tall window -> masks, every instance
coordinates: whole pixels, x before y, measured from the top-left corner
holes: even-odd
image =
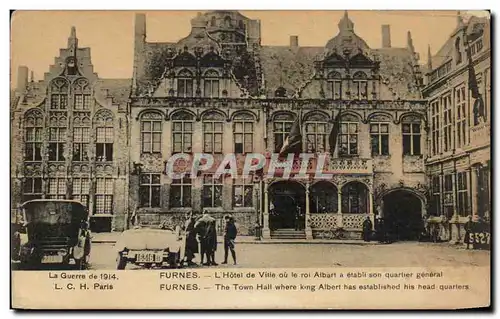
[[[219,75],[216,71],[210,70],[204,73],[204,95],[205,97],[214,98],[218,98],[219,96]]]
[[[323,182],[321,181],[314,184],[311,188],[311,209],[313,213],[338,213],[338,195],[337,188],[328,182]]]
[[[114,133],[113,116],[111,112],[107,111],[102,111],[97,113],[95,117],[96,135],[96,161],[106,162],[107,161],[113,161],[113,151]]]
[[[88,207],[89,201],[89,178],[73,178],[72,193],[72,199],[80,201],[80,202]]]
[[[484,96],[485,96],[484,100],[484,113],[485,119],[487,118],[488,114],[488,109],[492,106],[490,105],[491,99],[491,92],[490,73],[490,68],[487,68],[484,72],[484,86],[485,91]]]
[[[312,114],[307,116],[305,121],[306,137],[306,149],[308,153],[314,153],[319,152],[321,153],[325,152],[326,148],[327,122],[327,118],[321,114]]]
[[[332,72],[328,74],[328,91],[330,94],[329,98],[334,99],[340,99],[342,95],[342,81],[340,73],[336,72]]]
[[[68,95],[66,94],[51,94],[51,110],[66,110],[67,108]]]
[[[23,200],[26,201],[36,199],[41,199],[42,197],[43,192],[42,187],[42,178],[40,177],[27,177],[29,178],[25,178],[23,186]]]
[[[389,155],[389,123],[370,123],[371,147],[372,156],[383,155]]]
[[[89,94],[75,94],[74,97],[74,109],[77,110],[88,110],[90,109],[91,95]]]
[[[140,175],[140,186],[139,191],[140,207],[160,207],[161,191],[160,174],[146,173]]]
[[[253,153],[253,140],[254,124],[253,117],[247,114],[240,114],[234,117],[234,133],[233,131],[234,139],[234,151],[239,154],[244,153]]]
[[[182,97],[192,97],[193,95],[193,73],[188,70],[182,70],[177,76],[177,96]]]
[[[40,112],[36,111],[32,111],[25,115],[25,161],[41,161],[42,159],[41,151],[42,147],[43,120],[43,116]]]
[[[95,214],[113,214],[113,178],[97,178],[96,183],[95,203],[94,201],[95,208]]]
[[[462,61],[461,40],[460,37],[458,37],[455,42],[455,60],[457,65],[461,63]]]
[[[468,193],[467,172],[458,172],[457,175],[457,206],[458,214],[461,216],[467,216],[469,212],[468,199],[469,195]]]
[[[180,179],[173,179],[171,184],[170,193],[170,207],[191,207],[191,203],[192,181],[190,177],[187,175]]]
[[[203,118],[204,153],[222,153],[224,118],[217,113],[212,112],[207,114]]]
[[[361,183],[357,182],[350,182],[342,188],[342,213],[367,213],[367,190],[366,186]]]
[[[456,112],[456,143],[458,148],[462,147],[463,145],[467,144],[466,138],[467,122],[467,113],[466,104],[467,106],[465,95],[466,90],[465,87],[460,87],[455,90]]]
[[[65,199],[66,195],[66,179],[64,178],[49,178],[48,181],[49,191],[48,189],[48,194],[47,198],[52,199]]]
[[[203,207],[222,207],[222,189],[223,185],[222,176],[216,179],[213,175],[207,174],[203,176],[203,199],[202,201]]]
[[[437,100],[430,104],[431,112],[431,149],[432,155],[436,155],[440,153],[440,129],[441,131],[440,122],[440,114],[439,101]]]
[[[73,132],[74,136],[73,153],[73,161],[88,161],[88,150],[90,139],[90,127],[74,127]]]
[[[430,211],[431,215],[440,216],[441,214],[441,193],[440,176],[436,175],[431,177],[431,196]]]
[[[252,176],[246,178],[234,179],[233,182],[233,207],[253,207],[253,189]]]
[[[360,99],[367,99],[368,93],[368,84],[367,75],[363,72],[357,72],[353,75],[353,79],[355,98]]]
[[[278,114],[274,117],[273,126],[274,137],[275,149],[278,153],[283,145],[286,138],[290,132],[293,124],[294,118],[291,114]]]
[[[159,113],[149,112],[142,115],[141,120],[141,153],[161,153],[162,128],[162,117]]]
[[[180,112],[172,115],[172,123],[173,145],[173,153],[192,153],[192,145],[193,123],[193,117],[191,114],[184,112]]]
[[[340,138],[339,147],[339,156],[353,156],[358,155],[358,122],[350,122],[342,121],[341,126],[339,137]]]
[[[415,123],[412,121],[402,122],[403,146],[403,155],[421,155],[421,128],[420,124]]]
[[[48,149],[49,161],[64,161],[65,159],[64,153],[67,140],[67,127],[66,129],[67,122],[67,118],[64,116],[51,116],[50,120],[49,139]]]
[[[448,175],[444,175],[443,195],[444,199],[444,212],[443,212],[447,218],[450,218],[454,213],[454,202],[453,185],[453,181],[454,175],[452,174],[446,174]]]
[[[453,147],[452,142],[452,128],[453,124],[452,119],[452,114],[451,95],[447,95],[442,99],[443,107],[443,136],[444,142],[443,144],[445,153],[447,151],[451,151]]]

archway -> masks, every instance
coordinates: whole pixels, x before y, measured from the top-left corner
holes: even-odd
[[[388,234],[393,240],[407,240],[405,241],[417,240],[421,231],[423,226],[422,213],[422,200],[415,194],[407,190],[395,190],[383,196],[383,215],[385,227]]]
[[[304,229],[305,219],[305,189],[300,183],[292,181],[281,181],[275,183],[270,186],[269,195],[270,193],[269,222],[269,227],[271,230],[282,229],[295,229],[300,230]]]

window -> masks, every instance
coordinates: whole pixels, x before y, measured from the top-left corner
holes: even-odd
[[[74,97],[74,109],[77,110],[89,110],[90,108],[90,104],[91,98],[90,94],[75,94]]]
[[[402,123],[403,135],[403,155],[421,155],[421,142],[420,144],[421,139],[420,124],[408,123]]]
[[[96,183],[95,203],[94,201],[95,208],[95,214],[113,214],[113,178],[97,178]]]
[[[51,105],[50,109],[53,110],[65,110],[67,109],[67,105],[68,95],[66,94],[51,94]]]
[[[25,161],[41,161],[42,159],[41,151],[42,147],[43,120],[43,115],[38,112],[31,112],[25,115]]]
[[[248,176],[250,177],[233,180],[233,207],[253,207],[253,189],[252,176]]]
[[[354,156],[358,154],[358,123],[350,122],[341,122],[341,128],[339,136],[340,140],[339,145],[339,156]]]
[[[72,193],[72,199],[80,201],[83,204],[88,207],[89,201],[89,178],[73,178]]]
[[[48,181],[48,194],[47,198],[50,199],[65,199],[66,197],[66,179],[64,178],[49,178]]]
[[[65,127],[51,127],[49,131],[49,148],[48,152],[49,156],[49,161],[64,161],[65,159],[64,153],[65,149],[65,145],[67,140],[67,131]]]
[[[191,200],[192,182],[191,178],[186,174],[183,179],[173,179],[171,184],[170,195],[170,207],[174,208],[177,207],[191,207]]]
[[[140,186],[139,191],[140,203],[140,207],[160,207],[161,189],[160,178],[160,174],[147,173],[140,175]]]
[[[244,153],[253,153],[253,138],[254,124],[252,116],[243,116],[247,114],[243,114],[235,118],[234,125],[234,152],[239,154]]]
[[[308,153],[321,153],[325,152],[326,148],[327,122],[327,118],[319,114],[312,114],[306,118],[305,124],[306,132],[306,149]]]
[[[381,155],[389,155],[389,123],[370,123],[371,144],[371,148],[372,156]]]
[[[491,100],[491,91],[490,74],[490,70],[489,68],[484,71],[484,86],[485,94],[484,92],[485,97],[484,106],[484,115],[486,121],[488,113],[488,108],[492,106],[490,106]]]
[[[291,114],[279,114],[274,117],[273,127],[275,148],[276,152],[280,151],[283,145],[286,138],[290,132],[293,124],[294,118]]]
[[[467,106],[465,95],[466,90],[464,86],[455,90],[456,112],[456,143],[458,148],[462,147],[463,145],[467,144],[466,138],[467,122],[467,113],[466,104]]]
[[[182,70],[184,71],[179,72],[177,82],[177,96],[182,97],[192,97],[193,95],[193,75],[190,71],[186,70]]]
[[[337,188],[328,182],[319,182],[314,184],[311,188],[311,209],[312,213],[338,213],[338,195]]]
[[[328,76],[328,90],[330,94],[329,98],[334,99],[340,99],[342,95],[342,81],[340,73],[336,72],[331,72]]]
[[[222,153],[223,131],[223,126],[224,122],[216,120],[203,120],[204,146],[204,153]]]
[[[367,99],[368,93],[367,95],[368,89],[368,83],[366,74],[362,72],[356,72],[353,77],[353,81],[354,87],[355,98],[360,99]]]
[[[457,65],[461,63],[462,61],[462,56],[461,45],[460,38],[458,37],[455,42],[455,61]]]
[[[439,101],[437,100],[433,102],[432,102],[430,106],[431,110],[431,153],[432,155],[436,155],[440,153],[440,129],[441,131],[440,122],[440,114]]]
[[[468,192],[467,173],[465,172],[458,172],[457,175],[457,213],[461,216],[467,216],[469,212],[468,199],[469,195]]]
[[[367,213],[367,188],[362,184],[358,182],[350,182],[342,188],[342,213]]]
[[[444,187],[443,191],[444,203],[444,213],[447,218],[451,218],[452,215],[453,217],[454,211],[454,205],[453,184],[453,179],[454,175],[452,174],[446,174],[448,175],[444,175]]]
[[[144,153],[161,153],[162,120],[162,116],[159,114],[150,112],[145,114],[141,118],[141,143],[142,141],[141,152]]]
[[[207,71],[204,75],[204,96],[210,98],[218,98],[219,96],[219,74],[215,71]]]
[[[27,177],[29,178],[25,178],[23,186],[23,200],[26,201],[34,199],[41,199],[43,194],[42,187],[42,178],[40,177]]]
[[[172,116],[172,122],[173,144],[173,153],[188,153],[192,152],[192,143],[193,121],[193,116],[188,113],[183,112],[179,112]]]
[[[208,174],[203,176],[203,197],[202,201],[203,207],[222,207],[222,184],[223,186],[222,176],[216,179],[213,175]]]
[[[443,142],[444,149],[444,153],[453,149],[452,140],[452,128],[453,124],[452,119],[452,114],[451,95],[447,95],[442,99],[443,107],[443,135],[444,143]]]
[[[74,134],[73,155],[73,161],[88,161],[88,149],[90,140],[90,136],[89,134],[90,128],[86,127],[75,127],[73,130]]]
[[[228,16],[227,15],[224,19],[224,23],[225,27],[232,27],[232,22],[230,17]]]
[[[96,130],[96,161],[103,162],[109,161],[113,161],[113,150],[114,128],[110,127],[97,127]]]
[[[431,181],[432,179],[431,186],[431,197],[430,210],[430,214],[436,216],[440,216],[441,214],[441,192],[440,177],[441,176],[437,175],[436,176],[432,176]]]

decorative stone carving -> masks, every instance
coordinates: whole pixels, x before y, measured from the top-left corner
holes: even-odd
[[[338,214],[336,213],[315,213],[310,215],[309,224],[311,228],[316,229],[322,229],[327,230],[336,227],[337,223]]]
[[[344,229],[349,230],[360,230],[362,229],[362,225],[365,218],[365,214],[342,214],[342,220],[344,227]]]

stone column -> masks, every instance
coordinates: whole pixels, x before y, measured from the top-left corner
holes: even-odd
[[[339,227],[343,227],[343,223],[342,208],[342,201],[341,203],[342,198],[341,193],[341,191],[338,187],[337,198],[338,196],[338,201],[337,218],[337,226]]]
[[[478,171],[477,167],[474,167],[470,169],[471,187],[470,191],[471,197],[471,211],[473,216],[477,216],[479,212],[478,201],[479,188],[478,177]]]
[[[313,238],[312,234],[312,230],[309,223],[310,215],[310,203],[309,192],[310,185],[308,181],[305,188],[306,188],[305,194],[306,198],[305,199],[305,206],[306,204],[305,211],[305,227],[306,239],[311,239]]]
[[[263,231],[262,236],[265,240],[270,238],[269,219],[269,205],[268,190],[268,186],[269,186],[267,181],[265,181],[264,188],[264,204],[263,225]]]
[[[374,215],[375,216],[373,209],[373,192],[371,191],[369,191],[369,217],[372,223],[372,230],[374,229],[375,221]]]

